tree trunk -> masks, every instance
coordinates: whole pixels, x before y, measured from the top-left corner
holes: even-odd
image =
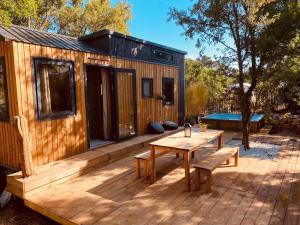
[[[249,130],[250,125],[251,113],[251,102],[247,97],[242,105],[242,116],[243,132],[243,136],[242,143],[244,147],[245,150],[250,149],[249,139],[249,135],[250,129]]]

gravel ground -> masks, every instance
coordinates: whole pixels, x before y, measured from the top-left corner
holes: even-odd
[[[58,224],[45,217],[24,206],[23,202],[20,198],[12,197],[10,201],[5,207],[1,208],[0,209],[0,225],[56,225]]]

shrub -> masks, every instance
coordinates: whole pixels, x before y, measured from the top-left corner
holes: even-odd
[[[189,117],[197,116],[203,112],[206,106],[208,98],[208,92],[209,94],[208,88],[203,84],[204,83],[200,81],[187,88],[186,89],[185,97],[186,109],[186,116]]]

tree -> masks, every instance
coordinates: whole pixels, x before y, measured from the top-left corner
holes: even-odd
[[[293,113],[298,114],[300,113],[300,56],[296,57],[287,57],[273,67],[269,69],[268,73],[272,73],[272,76],[264,81],[260,81],[257,86],[256,94],[257,98],[257,108],[262,109],[265,113],[280,112],[289,112]]]
[[[223,45],[226,54],[221,58],[230,65],[235,65],[238,69],[238,74],[233,76],[239,84],[239,102],[242,114],[243,130],[243,144],[246,149],[250,149],[249,142],[249,126],[252,113],[251,108],[251,98],[254,90],[257,84],[267,73],[267,69],[288,55],[297,53],[294,48],[291,52],[288,48],[291,41],[299,35],[299,5],[297,1],[289,0],[259,0],[255,1],[249,0],[197,0],[190,9],[180,11],[175,8],[170,9],[170,19],[176,20],[176,23],[184,28],[184,34],[189,38],[197,37],[197,44],[199,48],[204,43]],[[246,81],[250,82],[251,86],[245,91],[242,84]]]
[[[16,1],[12,0],[4,0],[0,2],[0,23],[8,25],[13,24],[18,25],[35,28],[39,30],[48,30],[52,26],[53,17],[58,10],[65,4],[67,4],[67,0],[20,0]],[[76,4],[75,0],[71,4]]]
[[[204,56],[195,60],[191,59],[185,59],[185,81],[186,89],[194,85],[198,82],[201,82],[209,92],[208,97],[208,103],[218,101],[222,97],[224,92],[232,82],[232,78],[227,75],[234,72],[218,61],[213,61],[210,57]]]
[[[131,18],[131,9],[130,5],[125,2],[120,2],[113,8],[109,0],[91,0],[84,6],[76,4],[71,5],[67,4],[60,10],[55,20],[56,21],[57,29],[58,33],[76,37],[85,35],[103,29],[111,29],[128,35],[128,23]]]
[[[76,37],[81,36],[103,29],[111,29],[123,33],[128,34],[128,23],[131,18],[131,6],[126,2],[120,2],[113,6],[109,0],[90,0],[86,1],[80,0],[11,0],[0,0],[0,23],[7,24],[7,25],[12,24],[35,28],[39,30],[49,31]]]

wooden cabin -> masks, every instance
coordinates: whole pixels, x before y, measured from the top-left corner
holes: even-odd
[[[80,38],[76,38],[34,30],[18,26],[7,27],[0,24],[0,165],[18,169],[20,161],[20,154],[22,146],[18,140],[18,132],[15,122],[15,116],[24,115],[27,119],[32,145],[31,149],[33,166],[35,167],[46,164],[99,147],[109,143],[148,133],[148,126],[151,121],[158,121],[171,120],[181,124],[184,117],[184,60],[185,52],[172,48],[139,39],[108,30],[103,30]]]

